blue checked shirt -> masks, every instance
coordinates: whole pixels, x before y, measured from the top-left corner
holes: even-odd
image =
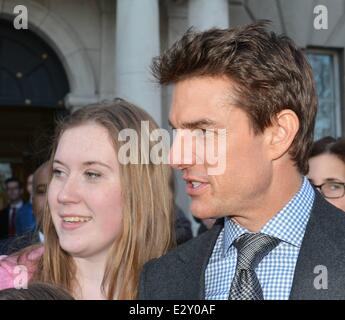
[[[281,240],[280,244],[267,255],[263,259],[255,270],[263,291],[264,300],[287,300],[290,294],[296,263],[307,224],[315,197],[315,193],[307,178],[304,177],[302,185],[300,189],[281,211],[280,211],[262,228],[260,232],[277,238]],[[224,227],[218,237],[206,269],[205,278],[205,298],[208,300],[223,300],[228,298],[232,281],[235,273],[237,258],[237,250],[232,244],[234,240],[244,233],[249,232],[231,220],[225,217]]]

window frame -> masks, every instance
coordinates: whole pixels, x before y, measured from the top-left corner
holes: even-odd
[[[306,55],[310,54],[321,55],[327,55],[332,56],[333,64],[334,87],[335,113],[335,137],[339,137],[342,136],[343,130],[343,116],[341,108],[342,103],[341,88],[341,84],[340,69],[341,65],[340,60],[340,53],[338,49],[322,48],[308,47],[305,51]]]

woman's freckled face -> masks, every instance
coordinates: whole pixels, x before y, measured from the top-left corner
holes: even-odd
[[[89,123],[68,129],[63,133],[59,141],[54,159],[53,170],[53,176],[48,189],[48,201],[54,225],[62,248],[73,256],[86,257],[107,252],[121,231],[122,221],[122,202],[119,166],[116,153],[108,131],[101,125],[94,123]],[[65,221],[66,217],[73,221]]]

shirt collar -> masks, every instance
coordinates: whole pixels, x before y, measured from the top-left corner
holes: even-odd
[[[16,208],[17,210],[23,205],[23,201],[21,201],[13,205],[10,205],[11,208]]]
[[[275,237],[296,247],[300,247],[303,239],[307,223],[308,222],[315,196],[314,190],[306,177],[304,176],[302,185],[300,189],[284,207],[284,208],[277,213],[274,217],[273,216],[259,232]],[[249,231],[232,221],[233,220],[225,217],[224,226],[223,256],[224,256],[231,246],[234,240],[243,234]]]

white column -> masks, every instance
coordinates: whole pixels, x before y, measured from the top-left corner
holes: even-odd
[[[228,0],[188,0],[188,27],[193,27],[197,30],[202,31],[209,29],[213,27],[224,28],[229,28],[229,9]],[[189,212],[190,204],[190,198],[187,198],[185,193],[183,191],[184,186],[182,179],[177,179],[177,202],[181,204],[186,213]],[[197,230],[199,226],[192,217],[191,213],[189,213],[189,217],[191,221],[194,235],[196,235]]]
[[[116,18],[115,14],[116,10],[116,2],[112,1],[102,0],[98,2],[99,4],[101,16],[101,32],[100,65],[99,88],[99,100],[112,100],[116,96],[115,87],[115,73],[116,75],[115,66],[115,42],[116,36],[115,32],[116,28],[115,24]]]
[[[117,0],[116,19],[116,51],[115,55],[116,73],[115,79],[116,95],[136,104],[146,110],[161,126],[161,92],[159,86],[153,83],[153,79],[150,73],[150,66],[153,57],[159,55],[160,51],[159,32],[159,7],[158,0]]]
[[[189,0],[188,5],[188,21],[189,27],[193,26],[200,31],[208,29],[213,27],[224,28],[229,28],[229,9],[228,0]]]

